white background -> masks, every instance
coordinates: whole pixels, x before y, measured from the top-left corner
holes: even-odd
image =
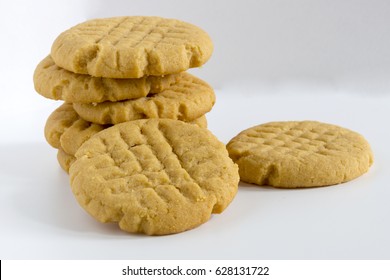
[[[384,0],[326,0],[257,0],[135,1],[95,0],[75,1],[14,0],[0,2],[0,62],[1,95],[0,110],[1,127],[0,148],[0,259],[7,259],[390,259],[390,171],[390,136],[388,121],[390,114],[390,1]],[[208,32],[214,41],[215,49],[211,60],[201,68],[190,71],[212,84],[217,94],[217,103],[208,115],[209,129],[225,144],[241,130],[260,123],[278,120],[316,120],[340,125],[357,131],[364,135],[371,144],[375,155],[375,163],[368,173],[353,181],[337,186],[310,189],[284,190],[241,183],[236,198],[223,214],[213,216],[209,222],[193,230],[179,234],[159,237],[129,234],[121,231],[115,225],[99,224],[81,209],[71,193],[67,174],[59,168],[56,158],[56,151],[44,141],[43,128],[47,117],[61,103],[43,98],[34,91],[32,77],[36,65],[49,53],[52,42],[60,32],[86,19],[118,15],[156,15],[180,19],[196,24]]]

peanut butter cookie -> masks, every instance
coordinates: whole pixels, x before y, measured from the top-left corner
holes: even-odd
[[[150,118],[163,118],[176,119],[188,122],[200,117],[211,110],[215,102],[215,95],[213,90],[207,83],[196,77],[188,73],[183,73],[181,79],[160,93],[141,98],[115,102],[106,102],[94,104],[84,104],[74,103],[73,106],[76,112],[84,119],[91,122],[101,124],[115,124],[132,120]]]
[[[213,50],[213,44],[207,33],[198,27],[180,20],[146,16],[126,16],[119,17],[95,19],[84,22],[73,27],[59,35],[52,45],[51,56],[57,65],[74,73],[87,74],[97,77],[118,78],[138,78],[149,75],[157,76],[182,72],[193,67],[199,67],[209,59]]]
[[[73,73],[57,66],[49,55],[39,63],[34,73],[34,84],[36,91],[44,97],[56,100],[63,100],[70,103],[98,103],[106,101],[117,101],[129,99],[133,99],[147,96],[150,93],[159,93],[180,79],[181,73],[162,76],[147,76],[136,79],[118,79],[95,77],[88,75]]]
[[[53,147],[59,149],[61,148],[64,152],[70,155],[74,155],[80,146],[93,135],[110,126],[111,125],[100,125],[83,120],[74,110],[72,104],[68,103],[64,103],[51,114],[47,120],[44,131],[47,142]],[[204,115],[199,118],[189,123],[197,125],[200,127],[207,128],[207,120]]]
[[[373,155],[369,144],[360,134],[338,126],[312,121],[290,121],[288,122],[273,122],[260,125],[245,130],[232,139],[227,146],[231,158],[238,164],[241,180],[250,183],[287,188],[324,186],[342,183],[353,179],[368,171],[373,162]]]
[[[70,166],[70,176],[72,191],[82,207],[100,222],[116,222],[123,231],[145,233],[149,235],[160,235],[176,233],[191,229],[207,221],[213,213],[221,213],[229,204],[236,194],[239,178],[237,165],[230,159],[224,145],[208,130],[179,121],[166,119],[148,119],[127,122],[110,127],[93,136],[80,147],[76,154],[76,161]]]

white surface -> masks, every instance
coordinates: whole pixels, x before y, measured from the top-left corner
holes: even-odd
[[[36,258],[108,259],[390,259],[390,187],[390,158],[388,120],[390,116],[390,80],[387,76],[390,71],[390,2],[384,1],[221,1],[26,1],[19,0],[0,3],[0,16],[2,31],[0,57],[3,63],[1,74],[2,87],[0,109],[2,124],[0,143],[0,259]],[[183,19],[202,27],[209,32],[215,43],[214,56],[204,67],[192,71],[216,87],[217,103],[208,116],[210,130],[225,143],[240,131],[256,124],[276,120],[297,120],[310,119],[337,124],[357,131],[364,135],[371,144],[375,155],[375,163],[369,172],[356,180],[334,187],[294,190],[285,190],[241,184],[237,196],[223,214],[213,216],[209,222],[193,230],[179,234],[160,237],[126,234],[113,225],[98,224],[80,208],[70,191],[68,177],[57,164],[56,151],[44,141],[43,127],[47,117],[60,103],[45,99],[34,92],[31,76],[36,65],[50,50],[51,43],[58,33],[75,24],[89,18],[125,14],[158,15]]]

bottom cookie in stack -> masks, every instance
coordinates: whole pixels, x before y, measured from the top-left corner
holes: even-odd
[[[67,172],[74,159],[74,156],[81,145],[95,134],[111,126],[112,125],[101,125],[86,121],[79,116],[73,108],[72,103],[64,103],[52,113],[47,120],[44,131],[46,140],[50,145],[58,150],[57,158],[61,167]],[[189,122],[203,128],[207,128],[207,120],[204,114],[199,118]]]

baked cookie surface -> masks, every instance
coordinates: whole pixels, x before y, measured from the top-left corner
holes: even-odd
[[[212,213],[221,213],[233,199],[236,193],[239,179],[237,167],[229,157],[224,144],[207,130],[179,121],[164,119],[149,119],[127,122],[113,126],[97,134],[82,145],[76,154],[76,160],[70,168],[70,175],[72,190],[80,205],[100,222],[117,222],[122,230],[157,235],[176,233],[191,229],[207,221]]]
[[[199,67],[209,59],[213,50],[213,44],[207,33],[198,27],[188,23],[177,20],[158,17],[138,16],[129,16],[125,17],[119,17],[95,19],[81,23],[63,32],[57,37],[52,46],[51,55],[57,65],[74,73],[85,74],[97,77],[118,78],[137,78],[149,75],[163,75],[177,73],[192,67]]]
[[[81,118],[73,108],[72,103],[64,103],[52,113],[47,120],[44,131],[47,142],[53,147],[59,149],[61,148],[64,152],[70,155],[75,155],[77,150],[81,145],[95,134],[109,127],[111,125],[101,125],[89,122]],[[205,115],[190,122],[188,122],[203,128],[207,128],[207,120]]]
[[[76,112],[84,119],[94,123],[103,124],[115,124],[132,120],[150,118],[163,118],[176,119],[184,121],[191,121],[205,114],[211,110],[215,102],[215,95],[213,89],[207,83],[196,77],[188,73],[182,73],[181,79],[160,93],[142,98],[116,102],[106,102],[94,104],[84,104],[74,103],[73,106]]]
[[[367,172],[373,161],[373,155],[369,144],[360,134],[338,126],[312,121],[303,121],[297,122],[292,121],[288,122],[273,122],[260,125],[245,130],[232,139],[227,145],[230,157],[238,164],[241,181],[261,185],[267,185],[286,188],[325,186],[337,184],[351,180]]]
[[[44,131],[46,141],[53,147],[58,149],[60,148],[69,155],[74,155],[79,147],[87,140],[95,134],[108,127],[106,126],[95,124],[84,120],[75,112],[71,103],[64,103],[54,111],[47,119]]]
[[[133,99],[147,96],[150,93],[158,93],[169,87],[173,83],[180,79],[181,73],[162,76],[148,76],[136,79],[118,79],[93,77],[89,75],[79,74],[74,73],[59,67],[55,64],[51,57],[48,56],[38,64],[34,73],[34,84],[36,91],[44,97],[56,100],[63,100],[70,103],[98,103],[106,101],[118,101],[128,99]]]
[[[69,169],[70,167],[76,159],[74,156],[67,153],[60,147],[57,152],[57,159],[59,164],[63,170],[67,173],[69,173]]]

